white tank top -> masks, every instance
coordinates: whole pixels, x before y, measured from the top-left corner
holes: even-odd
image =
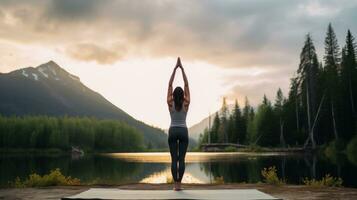
[[[186,122],[187,111],[184,110],[184,106],[182,104],[182,107],[180,111],[177,111],[175,108],[175,103],[173,102],[172,110],[170,110],[171,122],[170,127],[187,127]]]

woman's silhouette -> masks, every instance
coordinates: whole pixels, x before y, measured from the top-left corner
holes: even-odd
[[[186,124],[186,117],[190,102],[190,94],[189,90],[188,81],[185,72],[181,63],[180,58],[178,58],[176,65],[170,79],[169,84],[167,96],[167,102],[171,118],[171,124],[170,124],[168,140],[170,150],[171,158],[171,170],[174,181],[174,190],[181,190],[181,182],[185,169],[185,155],[187,150],[188,144],[188,130]],[[176,87],[174,91],[172,85],[175,75],[176,71],[179,67],[181,69],[184,81],[184,90],[180,87]]]

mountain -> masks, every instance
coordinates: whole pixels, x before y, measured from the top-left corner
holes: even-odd
[[[200,134],[203,133],[204,129],[207,128],[208,128],[209,124],[209,116],[205,118],[198,123],[190,127],[188,131],[191,138],[197,141],[198,141],[199,137]],[[215,114],[216,113],[212,114],[211,115],[211,125],[212,125]]]
[[[143,133],[145,143],[156,148],[162,148],[167,146],[167,136],[162,130],[155,128],[135,119],[125,112],[111,103],[98,93],[85,86],[78,77],[69,73],[54,62],[50,61],[37,67],[29,67],[13,71],[9,73],[0,73],[0,114],[7,116],[14,115],[21,116],[26,115],[73,116],[82,116],[95,117],[101,119],[117,119],[123,121],[136,128]]]
[[[204,130],[204,129],[209,127],[209,116],[208,116],[202,120],[198,123],[190,127],[189,128],[189,134],[191,138],[197,141],[198,141],[200,134],[203,134]],[[210,115],[211,117],[211,127],[213,122],[215,116],[218,111],[219,115],[221,114],[219,110]],[[228,111],[230,114],[233,111],[234,105],[227,105]]]

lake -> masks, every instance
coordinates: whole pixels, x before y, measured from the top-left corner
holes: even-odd
[[[189,152],[186,157],[186,170],[183,182],[188,183],[213,183],[217,182],[232,183],[255,183],[262,181],[261,170],[266,167],[272,166],[276,166],[279,176],[285,178],[288,183],[297,184],[301,184],[302,177],[316,178],[321,179],[326,173],[343,178],[343,186],[353,187],[357,187],[357,162],[351,161],[344,155],[339,155],[332,158],[327,158],[323,156],[296,154],[256,153],[199,153]],[[78,178],[84,183],[100,183],[113,184],[136,183],[140,182],[145,183],[165,183],[171,180],[169,153],[111,153],[113,154],[86,155],[82,157],[60,156],[16,155],[0,154],[0,184],[3,186],[14,180],[17,176],[23,179],[31,173],[46,174],[52,169],[60,168],[63,174]]]

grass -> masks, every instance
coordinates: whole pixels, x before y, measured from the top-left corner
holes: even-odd
[[[263,176],[264,180],[264,182],[269,184],[276,185],[281,185],[286,183],[286,181],[282,179],[279,178],[277,174],[277,170],[275,166],[271,166],[273,167],[265,168],[261,171],[261,175]]]
[[[321,180],[311,179],[306,178],[306,176],[303,180],[303,183],[308,186],[317,187],[341,187],[343,182],[344,181],[340,178],[338,178],[328,175],[330,174],[326,174]]]
[[[167,176],[169,177],[166,177],[166,183],[169,184],[173,184],[174,182],[173,178],[171,176]]]
[[[12,185],[17,188],[34,187],[58,186],[75,185],[80,185],[80,181],[79,179],[68,176],[67,177],[62,174],[59,168],[58,168],[54,170],[51,170],[49,174],[44,174],[46,175],[41,176],[35,173],[31,174],[30,174],[28,178],[22,181],[19,177],[17,177]]]
[[[214,178],[214,183],[217,184],[224,184],[224,178],[221,176],[217,177]]]

